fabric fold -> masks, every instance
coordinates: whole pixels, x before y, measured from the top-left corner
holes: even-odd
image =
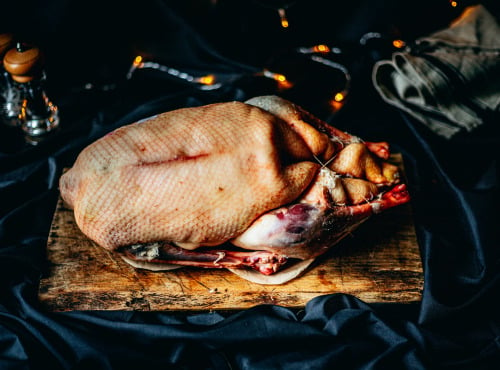
[[[391,60],[381,60],[374,65],[372,78],[375,88],[386,102],[406,112],[424,124],[435,133],[448,139],[461,132],[470,132],[484,123],[486,114],[500,111],[500,39],[500,26],[497,19],[481,5],[467,7],[460,17],[447,28],[426,37],[418,39],[403,51],[394,53]]]

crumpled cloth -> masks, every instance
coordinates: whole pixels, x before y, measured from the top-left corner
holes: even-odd
[[[466,7],[459,17],[452,22],[450,26],[426,37],[420,38],[401,52],[392,53],[392,60],[381,60],[374,65],[372,77],[375,88],[386,102],[408,113],[441,137],[448,139],[459,133],[470,132],[485,123],[489,117],[498,112],[500,107],[500,23],[482,4]]]

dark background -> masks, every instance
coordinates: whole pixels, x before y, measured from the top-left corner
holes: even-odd
[[[61,128],[37,146],[26,145],[19,129],[0,126],[0,369],[118,369],[137,368],[214,369],[259,368],[424,369],[495,369],[500,367],[500,325],[498,297],[500,279],[498,161],[498,114],[487,117],[481,129],[445,141],[384,102],[374,92],[370,76],[373,63],[392,54],[391,40],[398,38],[409,41],[446,26],[466,7],[480,2],[460,2],[456,9],[446,1],[341,1],[296,0],[288,7],[289,29],[280,28],[277,11],[261,5],[267,1],[144,1],[128,4],[118,1],[70,1],[6,3],[0,15],[0,31],[13,33],[20,40],[37,44],[44,53],[48,95],[60,109]],[[57,182],[63,168],[72,164],[81,149],[110,130],[161,111],[219,101],[238,100],[271,93],[289,98],[334,125],[369,140],[389,140],[394,150],[403,153],[425,275],[423,298],[420,304],[367,304],[352,296],[337,293],[312,300],[304,310],[296,311],[268,304],[233,313],[180,314],[165,312],[84,312],[52,313],[44,311],[37,303],[38,281],[47,271],[45,245],[58,193]],[[305,61],[292,49],[322,43],[338,47],[344,52],[331,58],[348,66],[353,82],[344,107],[336,113],[328,103],[334,90],[341,88],[344,81],[338,71]],[[125,78],[135,55],[196,75],[215,74],[224,84],[217,90],[204,90],[159,71],[137,70],[130,79]],[[257,75],[265,68],[285,74],[295,83],[293,89],[279,90],[275,82]],[[363,45],[358,40],[368,32],[379,32],[382,37]],[[496,15],[498,6],[492,1],[483,3]]]

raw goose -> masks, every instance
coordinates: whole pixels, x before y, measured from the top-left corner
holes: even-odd
[[[405,185],[401,184],[397,167],[387,162],[389,151],[388,143],[368,143],[324,123],[295,104],[275,96],[262,96],[244,102],[218,103],[200,107],[174,110],[120,128],[91,144],[81,152],[74,164],[60,179],[60,191],[65,202],[73,208],[76,221],[83,233],[102,247],[121,253],[126,261],[137,267],[163,269],[185,265],[214,268],[227,268],[247,279],[261,283],[279,284],[298,276],[310,263],[373,214],[410,200]]]

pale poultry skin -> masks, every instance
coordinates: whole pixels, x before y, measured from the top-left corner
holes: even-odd
[[[274,96],[255,98],[245,103],[228,102],[171,111],[119,128],[85,148],[70,169],[60,179],[61,195],[68,206],[74,209],[75,220],[84,234],[104,248],[124,252],[130,258],[153,263],[177,263],[204,267],[253,268],[264,274],[275,274],[291,258],[310,260],[321,254],[372,214],[409,200],[406,188],[401,184],[397,167],[387,162],[389,148],[387,143],[365,143],[360,139],[331,127],[292,103]],[[225,250],[229,243],[255,252]],[[325,227],[336,222],[338,227]]]

